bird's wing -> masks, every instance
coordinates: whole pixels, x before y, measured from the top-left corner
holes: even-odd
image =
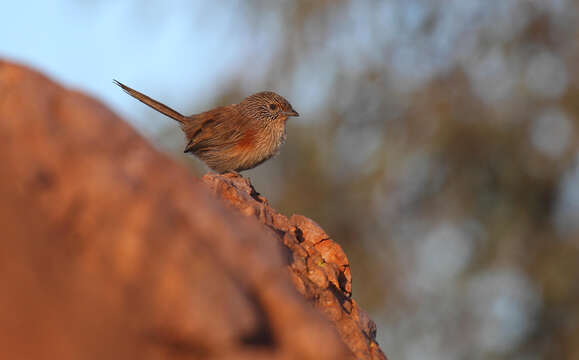
[[[214,109],[207,112],[191,116],[189,121],[184,123],[183,129],[189,141],[184,152],[189,152],[196,153],[201,151],[216,150],[220,150],[232,146],[241,138],[242,134],[239,121],[236,121],[238,115],[236,109],[231,105]]]

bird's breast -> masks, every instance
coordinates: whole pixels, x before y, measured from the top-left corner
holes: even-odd
[[[237,147],[241,150],[252,150],[256,147],[257,139],[257,131],[253,129],[248,129],[250,130],[245,131],[241,138],[240,139],[237,144]]]
[[[285,122],[276,124],[272,123],[262,128],[252,128],[245,131],[236,144],[235,148],[235,152],[240,159],[244,159],[241,161],[248,164],[258,164],[272,157],[278,152],[280,147],[285,141],[286,137]]]
[[[286,139],[286,124],[285,119],[280,119],[275,121],[270,124],[265,129],[266,134],[267,132],[266,141],[263,145],[267,152],[270,152],[270,157],[274,155],[278,152],[280,147],[285,143]]]

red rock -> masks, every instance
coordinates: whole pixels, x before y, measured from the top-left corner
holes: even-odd
[[[78,92],[66,90],[39,74],[20,66],[0,61],[0,199],[0,293],[0,356],[9,359],[162,359],[181,358],[216,359],[351,359],[386,359],[375,341],[376,327],[351,297],[350,266],[342,249],[314,221],[296,214],[289,219],[273,210],[247,179],[231,174],[209,174],[197,182],[186,170],[158,152],[123,121],[98,102]]]
[[[182,167],[158,152],[130,127],[99,102],[78,92],[67,90],[39,74],[24,67],[0,61],[0,229],[0,357],[4,359],[302,359],[348,359],[352,356],[332,325],[297,292],[285,266],[289,262],[274,232],[227,209]],[[275,219],[253,203],[268,206],[263,198],[253,197],[248,182],[221,177],[213,179],[214,190],[228,194],[229,199],[251,219],[271,223]]]
[[[342,339],[358,359],[386,359],[375,340],[376,334],[376,326],[351,298],[352,294],[350,267],[347,257],[340,245],[333,241],[320,226],[310,219],[301,215],[294,215],[289,219],[275,211],[262,196],[258,194],[247,179],[233,174],[222,175],[214,174],[206,174],[202,180],[226,205],[260,224],[267,229],[273,229],[272,233],[291,255],[287,256],[288,266],[296,289],[318,309],[324,313],[335,325]]]

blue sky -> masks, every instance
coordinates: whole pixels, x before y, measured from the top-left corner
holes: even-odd
[[[237,14],[243,11],[243,6],[232,2],[226,12],[219,6],[206,6],[199,2],[173,1],[168,7],[166,2],[118,1],[92,1],[82,2],[66,0],[40,1],[27,1],[7,2],[0,12],[0,56],[29,65],[45,73],[66,86],[83,90],[107,103],[147,133],[163,126],[162,122],[143,122],[139,120],[146,109],[119,91],[111,82],[114,77],[158,98],[187,113],[211,100],[222,84],[236,71],[243,56],[248,30]]]

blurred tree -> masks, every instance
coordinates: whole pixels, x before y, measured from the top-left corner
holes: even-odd
[[[288,142],[277,159],[247,173],[257,187],[284,213],[302,213],[320,222],[345,248],[351,259],[356,295],[378,321],[378,331],[383,347],[392,358],[421,359],[492,359],[549,358],[571,359],[579,357],[579,287],[575,277],[579,270],[579,158],[577,148],[579,79],[578,4],[569,0],[547,1],[405,1],[300,1],[288,2],[251,1],[223,11],[235,11],[249,27],[248,51],[239,60],[239,71],[228,82],[213,104],[233,103],[254,90],[273,89],[287,96],[303,117],[290,123]],[[182,143],[171,135],[163,143]]]

